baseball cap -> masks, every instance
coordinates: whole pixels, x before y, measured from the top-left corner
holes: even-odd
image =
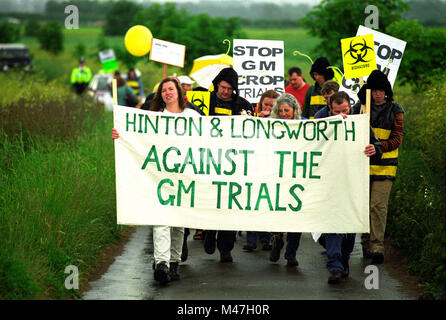
[[[187,84],[191,85],[196,82],[194,81],[189,77],[185,75],[181,75],[183,76],[178,76],[178,78],[181,84]]]

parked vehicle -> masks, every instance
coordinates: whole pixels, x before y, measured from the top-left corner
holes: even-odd
[[[101,73],[93,76],[93,77],[88,86],[87,90],[87,94],[93,97],[96,102],[102,105],[104,105],[105,109],[111,111],[113,108],[113,99],[110,90],[110,85],[114,75],[105,73],[101,74]]]
[[[32,70],[32,56],[29,52],[28,48],[23,44],[0,44],[0,71],[6,71],[12,68],[22,68],[27,71]]]

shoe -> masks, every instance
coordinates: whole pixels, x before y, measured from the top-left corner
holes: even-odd
[[[215,233],[213,232],[206,232],[204,243],[204,246],[205,252],[209,254],[213,254],[214,253],[216,248],[216,244]]]
[[[383,253],[379,252],[374,252],[372,255],[372,264],[376,265],[377,264],[382,264],[384,261],[384,257]]]
[[[280,256],[280,252],[284,245],[284,243],[282,237],[278,236],[275,236],[273,240],[272,247],[272,249],[270,253],[270,261],[275,262],[276,262],[279,260]]]
[[[342,272],[342,278],[347,278],[349,275],[349,267],[348,263],[344,265],[343,266],[344,270]]]
[[[220,262],[224,263],[229,262],[233,262],[233,259],[230,251],[226,252],[222,251],[221,253],[220,251]]]
[[[270,251],[272,249],[272,245],[268,243],[262,245],[262,250],[265,251]]]
[[[187,240],[184,240],[182,248],[181,261],[183,262],[187,260],[188,256],[188,251]]]
[[[365,259],[369,259],[372,258],[372,255],[370,251],[368,251],[370,250],[364,247],[362,247],[363,258]]]
[[[328,283],[331,284],[339,284],[342,276],[342,272],[339,270],[332,270],[331,272],[330,270],[330,275],[328,279]]]
[[[159,282],[161,284],[165,284],[169,282],[170,281],[169,270],[165,262],[160,262],[162,263],[157,264],[154,272],[154,276],[155,280]]]
[[[203,230],[196,230],[196,232],[193,237],[194,240],[203,240],[204,238],[203,234]]]
[[[170,279],[171,281],[175,281],[180,279],[180,276],[178,272],[179,267],[179,263],[177,262],[172,262],[174,263],[170,263],[169,273]]]
[[[243,246],[243,250],[248,251],[246,252],[251,252],[255,250],[257,248],[256,244],[252,243],[250,243],[248,242],[247,244]]]
[[[297,259],[295,258],[290,258],[292,259],[287,259],[287,263],[286,266],[289,267],[295,267],[299,265]]]

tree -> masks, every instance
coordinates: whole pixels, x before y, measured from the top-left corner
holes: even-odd
[[[429,29],[425,28],[416,21],[403,21],[395,22],[386,28],[386,33],[407,42],[406,48],[403,57],[398,73],[398,79],[403,83],[407,83],[414,84],[413,88],[423,90],[426,85],[430,85],[437,78],[446,75],[446,51],[443,49],[446,48],[446,31],[443,29]]]
[[[41,48],[46,51],[50,52],[56,55],[63,51],[63,40],[64,40],[61,26],[57,22],[54,22],[43,25],[40,29],[39,33],[38,38]]]
[[[359,0],[355,1],[345,0],[322,0],[306,17],[300,20],[301,24],[308,29],[311,34],[323,40],[319,46],[312,53],[314,61],[319,56],[326,56],[332,65],[342,66],[342,61],[340,39],[347,38],[355,36],[359,25],[364,25],[364,21],[368,15],[364,13],[365,9],[368,5],[375,5],[379,10],[379,31],[385,30],[388,25],[400,19],[404,12],[408,7],[403,0]]]
[[[128,29],[134,25],[133,21],[136,14],[143,9],[141,6],[133,2],[128,1],[124,0],[117,1],[119,2],[114,2],[109,10],[106,15],[106,22],[104,27],[104,31],[105,35],[113,36],[114,35],[125,35]]]
[[[0,22],[0,43],[10,43],[17,42],[20,38],[20,29],[19,25],[13,24],[6,21],[2,21],[4,22]]]
[[[27,21],[25,27],[25,36],[32,37],[38,37],[38,36],[40,29],[40,25],[38,21],[34,19],[31,19]]]

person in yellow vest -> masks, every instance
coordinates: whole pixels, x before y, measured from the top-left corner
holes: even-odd
[[[81,95],[84,92],[92,78],[92,73],[91,69],[87,66],[85,64],[85,60],[82,56],[79,60],[79,66],[73,68],[71,75],[70,81],[73,87],[77,94]]]
[[[139,97],[140,101],[144,101],[145,97],[144,92],[144,90],[141,78],[138,76],[134,68],[130,68],[128,72],[126,81],[126,85],[130,87],[133,91],[136,96]]]
[[[358,96],[360,100],[354,107],[354,113],[360,113],[361,104],[366,104],[366,89],[371,89],[371,112],[370,119],[372,128],[375,134],[380,141],[383,153],[382,157],[376,161],[371,160],[370,165],[370,234],[363,234],[361,241],[364,258],[371,258],[373,264],[379,264],[384,262],[384,236],[385,232],[389,197],[393,181],[395,181],[398,162],[398,149],[402,142],[404,122],[403,117],[404,111],[401,105],[393,101],[393,92],[389,81],[384,73],[378,70],[374,70],[367,79],[367,83],[359,91]]]
[[[334,77],[334,73],[332,69],[327,67],[331,66],[326,57],[318,57],[313,64],[310,73],[311,77],[315,80],[315,84],[308,88],[306,92],[303,109],[302,110],[302,117],[309,119],[313,119],[315,114],[320,110],[328,104],[324,101],[324,97],[321,93],[321,87],[326,81],[330,80]]]

